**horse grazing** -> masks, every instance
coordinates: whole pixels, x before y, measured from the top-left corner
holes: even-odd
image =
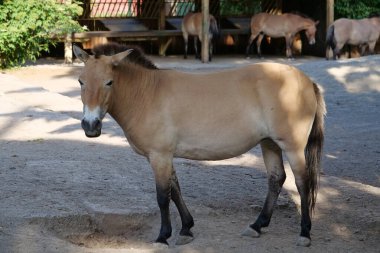
[[[374,17],[357,20],[344,18],[338,19],[333,22],[329,27],[327,31],[326,40],[326,60],[330,59],[329,58],[329,52],[331,48],[333,51],[333,59],[336,60],[340,55],[341,50],[345,44],[358,46],[361,50],[361,54],[363,56],[368,45],[370,54],[374,54],[374,50],[376,43],[379,38],[380,34],[380,16],[374,16]]]
[[[202,44],[202,13],[189,13],[184,16],[181,27],[185,45],[184,52],[184,58],[187,59],[188,45],[188,39],[189,35],[194,36],[194,41],[195,57],[200,60],[200,54],[198,51],[198,38]],[[210,15],[210,21],[209,19],[210,24],[208,37],[209,43],[209,60],[212,61],[213,46],[212,41],[213,37],[219,36],[219,31],[216,20],[213,15]]]
[[[313,21],[312,19],[301,16],[297,14],[287,13],[280,15],[276,15],[265,13],[258,13],[252,17],[250,25],[251,25],[251,33],[246,50],[246,57],[249,58],[249,54],[251,45],[254,39],[258,36],[257,43],[257,52],[259,57],[261,57],[261,50],[260,48],[263,37],[266,35],[270,37],[275,38],[285,37],[286,43],[286,56],[293,59],[291,47],[295,36],[299,31],[305,30],[306,36],[308,40],[310,45],[315,44],[315,35],[319,21]]]
[[[87,137],[96,137],[100,135],[104,116],[109,113],[121,127],[133,150],[147,158],[154,172],[158,205],[161,213],[161,228],[156,242],[166,244],[172,233],[169,209],[170,200],[173,200],[180,214],[182,225],[176,244],[184,244],[193,240],[192,228],[195,223],[182,197],[180,187],[173,164],[173,158],[183,158],[197,160],[219,160],[235,157],[244,153],[260,143],[268,175],[268,191],[264,206],[256,221],[247,228],[243,235],[255,237],[260,236],[261,228],[269,225],[275,204],[286,177],[283,162],[282,151],[286,156],[292,169],[301,200],[301,231],[298,245],[310,246],[311,213],[315,205],[324,132],[324,119],[325,107],[324,100],[317,85],[298,69],[290,66],[274,63],[261,63],[236,69],[204,74],[185,73],[174,70],[160,70],[139,51],[115,44],[100,45],[92,51],[96,54],[91,55],[74,45],[74,54],[86,64],[79,78],[84,114],[81,124]],[[103,55],[111,52],[121,52],[113,55]]]

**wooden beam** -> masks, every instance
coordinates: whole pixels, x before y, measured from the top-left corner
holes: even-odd
[[[182,32],[179,30],[155,30],[151,31],[93,31],[77,33],[73,33],[73,39],[76,40],[86,39],[94,37],[98,37],[117,38],[117,37],[122,38],[122,37],[129,38],[133,38],[137,37],[141,38],[144,37],[148,38],[155,37],[178,36],[182,36]]]
[[[209,42],[208,38],[210,22],[209,13],[209,0],[202,0],[202,42],[201,59],[203,63],[208,63],[209,61]]]

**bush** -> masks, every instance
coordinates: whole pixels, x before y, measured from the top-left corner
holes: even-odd
[[[78,22],[73,20],[81,14],[82,8],[74,1],[70,4],[61,4],[54,0],[5,0],[0,7],[0,68],[7,68],[17,66],[22,64],[29,60],[35,61],[40,54],[44,51],[48,52],[49,46],[56,43],[58,38],[66,35],[64,34],[82,30]]]
[[[347,18],[356,19],[367,18],[370,14],[375,13],[379,13],[380,15],[380,0],[363,0],[359,1],[355,0],[335,0],[335,6],[334,10],[335,14],[335,19],[342,18]]]

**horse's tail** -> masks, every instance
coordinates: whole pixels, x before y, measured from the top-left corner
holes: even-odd
[[[220,35],[219,29],[217,23],[216,19],[212,16],[210,16],[210,23],[209,32],[214,36],[212,37],[218,38]]]
[[[334,50],[336,46],[336,43],[334,35],[334,24],[333,24],[331,25],[330,25],[327,31],[326,36],[326,58],[328,61],[329,57],[329,49],[332,48],[330,49]]]
[[[326,113],[326,109],[325,102],[320,90],[317,85],[313,83],[315,93],[317,101],[317,109],[311,131],[310,133],[305,151],[306,165],[309,177],[309,190],[310,188],[309,197],[309,209],[312,211],[314,208],[316,201],[320,171],[322,150],[324,139],[324,117]]]

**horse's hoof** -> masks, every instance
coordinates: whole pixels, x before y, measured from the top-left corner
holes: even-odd
[[[192,236],[179,235],[177,239],[175,244],[178,245],[184,245],[189,243],[193,241],[194,239],[194,237]]]
[[[169,245],[167,244],[158,242],[154,242],[153,245],[153,247],[157,250],[167,250],[169,249]]]
[[[310,239],[306,237],[300,236],[297,241],[296,245],[298,246],[309,247],[311,245],[311,241]]]
[[[246,60],[250,60],[252,58],[248,56],[247,55]]]
[[[255,230],[249,226],[242,232],[242,234],[240,235],[245,236],[256,238],[260,237],[260,233]]]

